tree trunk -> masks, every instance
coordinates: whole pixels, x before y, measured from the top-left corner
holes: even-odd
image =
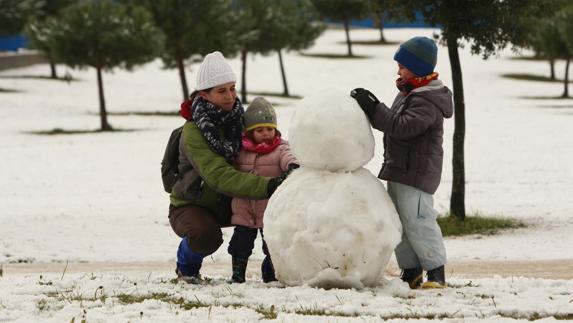
[[[447,39],[447,44],[452,73],[454,104],[454,114],[455,126],[453,138],[453,156],[452,158],[453,172],[452,188],[450,206],[450,214],[457,217],[462,220],[465,219],[465,173],[464,150],[465,124],[465,106],[463,88],[462,73],[458,50],[457,36],[449,36]]]
[[[176,61],[180,79],[183,95],[183,101],[187,100],[189,98],[189,94],[186,77],[184,62],[182,58],[177,58]]]
[[[550,79],[554,81],[555,81],[556,77],[555,76],[555,61],[554,59],[550,59],[549,61],[550,65]]]
[[[283,96],[290,96],[288,88],[288,86],[286,78],[286,74],[284,69],[284,65],[282,55],[282,53],[280,49],[277,50],[277,51],[279,59],[281,73],[282,77],[283,87]]]
[[[242,103],[247,103],[247,91],[246,76],[247,60],[247,56],[248,52],[246,49],[242,49],[241,52],[242,70],[241,83],[241,99]]]
[[[346,35],[347,46],[348,48],[348,56],[353,56],[352,50],[352,46],[350,38],[349,25],[349,20],[344,20],[344,27]]]
[[[52,79],[56,79],[58,78],[57,75],[56,66],[53,59],[52,60],[51,54],[48,58],[50,66],[51,73],[51,77]]]
[[[104,93],[102,75],[102,71],[100,67],[96,67],[97,73],[98,89],[100,108],[100,115],[101,131],[111,131],[112,129],[107,120],[107,116],[105,100]]]
[[[381,11],[379,14],[378,20],[379,18],[379,26],[378,26],[380,33],[380,42],[382,43],[386,43],[386,40],[383,31],[383,25],[384,27],[383,20],[383,14]]]
[[[568,91],[569,75],[569,71],[570,59],[569,56],[566,60],[565,72],[564,79],[564,91],[562,97],[564,98],[568,98],[569,96]]]

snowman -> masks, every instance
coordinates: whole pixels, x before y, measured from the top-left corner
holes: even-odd
[[[360,288],[379,285],[383,280],[383,274],[393,250],[400,241],[402,229],[397,212],[381,181],[363,166],[373,158],[375,142],[369,122],[357,103],[346,92],[335,89],[324,89],[300,101],[292,118],[289,130],[289,140],[293,152],[303,166],[292,173],[271,197],[265,213],[265,237],[279,282],[290,286],[307,284],[311,286],[326,288]]]

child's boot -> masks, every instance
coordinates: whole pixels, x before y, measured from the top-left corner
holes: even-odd
[[[275,276],[274,266],[273,265],[270,256],[266,256],[261,265],[261,270],[263,282],[266,283],[272,282],[277,280]]]
[[[245,275],[248,262],[248,259],[233,257],[232,260],[232,281],[236,283],[244,283],[246,279],[245,280]]]
[[[429,289],[444,288],[446,287],[445,276],[445,269],[443,265],[428,271],[427,274],[427,281],[420,286],[424,289]]]
[[[189,283],[194,284],[198,284],[202,282],[199,272],[201,268],[203,259],[205,255],[193,252],[190,248],[189,243],[187,238],[184,238],[180,243],[177,253],[177,266],[175,271],[179,280]]]
[[[400,277],[402,281],[406,282],[408,283],[410,288],[413,289],[417,289],[421,286],[423,278],[423,271],[421,267],[414,267],[416,268],[411,268],[403,269]]]

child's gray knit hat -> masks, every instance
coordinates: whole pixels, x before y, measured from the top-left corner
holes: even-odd
[[[249,131],[258,127],[268,127],[277,128],[277,120],[275,111],[271,103],[262,97],[256,97],[251,103],[248,107],[244,114],[245,131]]]

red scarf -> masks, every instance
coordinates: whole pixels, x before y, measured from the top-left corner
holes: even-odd
[[[396,85],[400,92],[403,92],[406,96],[413,90],[420,87],[425,86],[433,80],[438,80],[438,75],[437,71],[422,77],[416,77],[406,81],[403,81],[401,77],[396,80]]]
[[[274,137],[273,142],[269,144],[265,142],[259,143],[255,143],[243,132],[242,139],[242,145],[245,150],[261,154],[266,154],[271,152],[275,150],[275,148],[279,146],[281,142],[281,138],[278,134]]]
[[[185,101],[181,103],[180,108],[180,112],[179,112],[182,117],[189,121],[193,121],[191,108],[192,106],[192,101],[190,100],[185,100]]]

